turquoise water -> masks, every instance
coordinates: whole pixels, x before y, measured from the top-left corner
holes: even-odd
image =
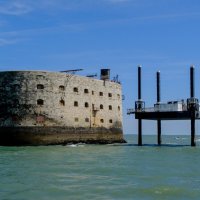
[[[163,141],[164,145],[160,147],[154,146],[156,142],[156,136],[145,136],[143,140],[145,146],[139,147],[135,145],[137,142],[137,137],[133,135],[125,136],[129,144],[119,145],[91,145],[51,146],[29,147],[0,147],[0,200],[19,200],[46,199],[50,200],[59,199],[81,200],[88,199],[107,200],[138,199],[177,199],[200,199],[200,142],[198,138],[197,142],[197,147],[190,147],[190,137],[186,136],[164,136]]]

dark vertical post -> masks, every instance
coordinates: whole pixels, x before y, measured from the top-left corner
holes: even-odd
[[[195,141],[195,117],[192,116],[191,121],[191,146],[196,146]]]
[[[160,71],[158,71],[156,75],[157,75],[157,103],[160,103]]]
[[[138,119],[138,146],[142,146],[142,119]],[[139,64],[138,69],[138,101],[141,101],[141,67]]]
[[[158,145],[161,145],[161,121],[159,118],[157,121],[157,132],[158,136],[157,137],[157,141]]]
[[[139,64],[138,69],[138,100],[141,100],[141,67]]]
[[[190,69],[190,98],[194,98],[195,94],[194,93],[194,66],[191,66]]]
[[[191,146],[196,146],[195,141],[195,108],[196,106],[195,102],[193,102],[192,103],[191,110]],[[194,80],[194,66],[191,66],[190,69],[190,94],[191,102],[192,100],[192,97],[193,99],[195,95]]]
[[[156,74],[157,82],[157,104],[160,104],[160,72],[159,70]],[[157,121],[157,141],[158,145],[161,145],[161,121],[159,118]]]
[[[142,119],[138,119],[138,146],[142,146]]]

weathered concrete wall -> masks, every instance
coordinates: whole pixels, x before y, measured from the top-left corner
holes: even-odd
[[[121,85],[117,83],[109,81],[105,81],[63,73],[59,73],[36,71],[17,71],[15,72],[0,72],[0,127],[27,127],[31,128],[44,127],[73,127],[74,129],[81,128],[97,128],[101,127],[107,129],[116,129],[120,130],[122,139],[122,104]]]

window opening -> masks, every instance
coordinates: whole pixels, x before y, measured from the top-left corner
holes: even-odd
[[[89,90],[88,89],[84,89],[84,93],[89,93]]]
[[[65,102],[62,98],[60,101],[60,105],[63,106],[65,106]]]
[[[77,122],[80,120],[77,118],[74,119],[76,123]]]
[[[104,123],[104,119],[100,119],[100,122],[103,123]]]
[[[44,105],[44,100],[40,99],[37,100],[37,105]]]
[[[20,85],[18,84],[14,84],[13,86],[13,90],[16,91],[18,91],[20,89]]]
[[[60,91],[64,91],[65,90],[65,86],[61,85],[60,84],[59,89]]]
[[[74,87],[73,91],[76,92],[78,92],[78,88],[76,87]]]
[[[89,122],[89,118],[85,118],[85,122]]]
[[[44,85],[40,84],[37,84],[37,89],[44,89]]]
[[[108,97],[112,97],[112,93],[108,93]]]

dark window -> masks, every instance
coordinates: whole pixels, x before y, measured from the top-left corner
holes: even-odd
[[[74,92],[78,92],[78,88],[76,87],[74,87],[73,90]]]
[[[89,122],[89,118],[85,118],[85,122]]]
[[[63,106],[65,106],[65,102],[62,98],[60,101],[60,105]]]
[[[18,84],[14,84],[13,87],[14,92],[15,91],[19,91],[20,87],[20,85]]]
[[[65,89],[66,88],[62,85],[60,85],[59,88],[60,91],[64,91]]]
[[[109,123],[112,123],[113,122],[111,118],[109,121]]]
[[[44,89],[44,85],[40,84],[38,84],[37,87],[37,89]]]
[[[112,97],[112,93],[108,93],[108,97]]]
[[[103,123],[104,123],[104,119],[100,119],[100,122]]]
[[[74,119],[76,123],[77,122],[80,120],[77,118]]]
[[[101,109],[103,109],[103,105],[101,103],[100,108]]]
[[[112,106],[110,104],[109,106],[109,110],[112,110]]]
[[[118,106],[118,111],[120,111],[120,106]]]
[[[94,95],[94,91],[92,91],[92,95]]]
[[[89,90],[88,89],[84,89],[84,93],[89,93]]]
[[[87,102],[85,102],[85,107],[89,107],[89,103]]]
[[[99,96],[103,96],[103,92],[99,92]]]
[[[44,100],[40,99],[37,100],[37,105],[44,105]]]
[[[74,101],[74,106],[77,107],[78,107],[78,102],[76,101]]]

